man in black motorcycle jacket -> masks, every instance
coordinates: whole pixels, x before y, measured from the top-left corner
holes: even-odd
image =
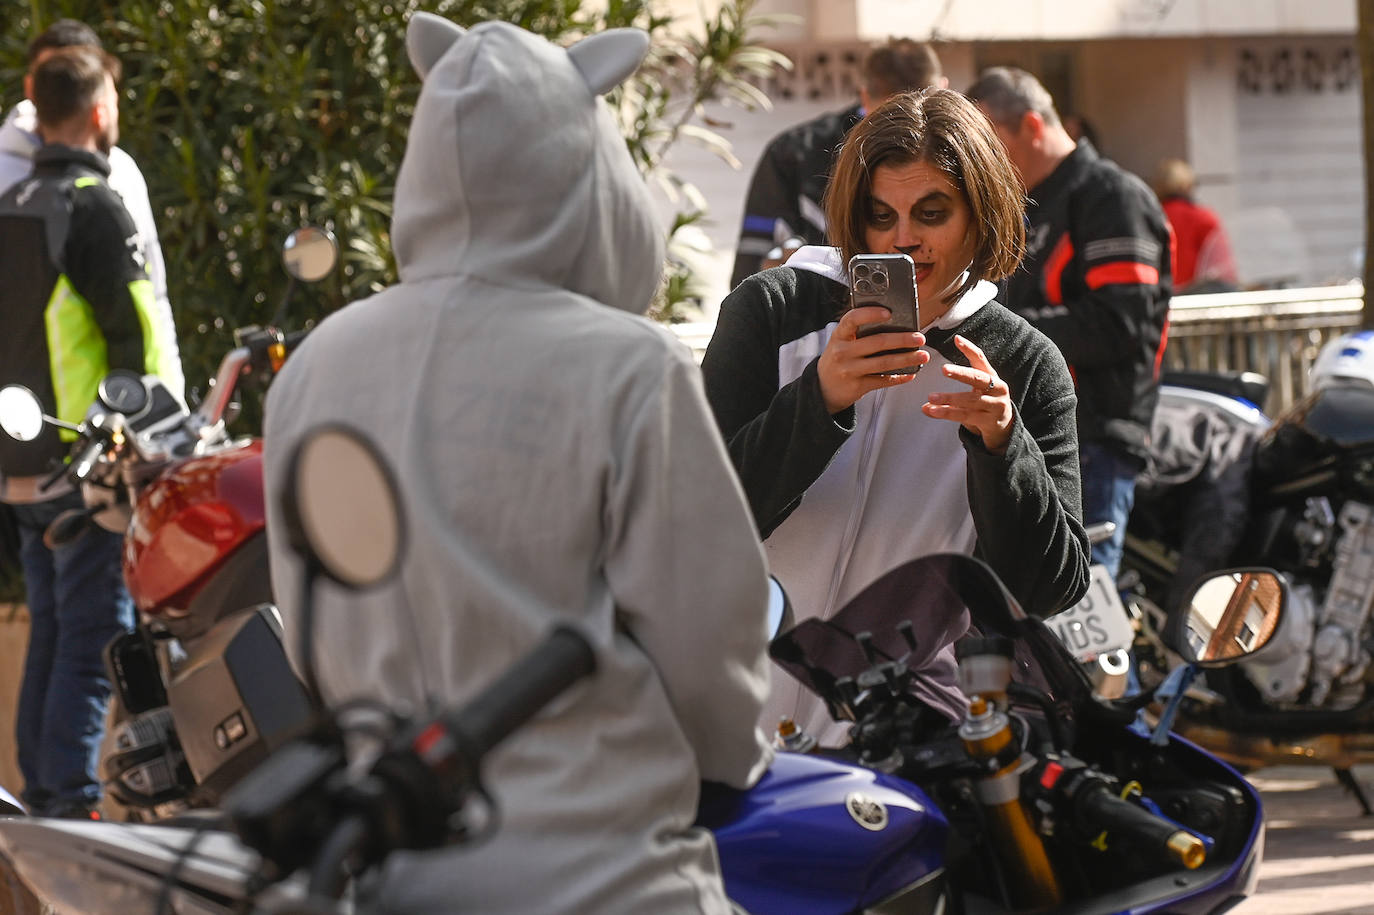
[[[1172,274],[1170,229],[1157,199],[1145,183],[1103,157],[1085,140],[1074,141],[1064,130],[1049,94],[1032,75],[1014,68],[989,68],[967,94],[990,118],[1028,192],[1026,253],[1021,268],[1008,280],[1007,305],[1056,343],[1071,368],[1078,397],[1078,420],[1085,523],[1116,522],[1114,537],[1093,547],[1093,560],[1117,574],[1136,477],[1148,458],[1149,430],[1158,397],[1158,379],[1166,338]]]
[[[46,412],[70,423],[81,422],[103,376],[114,367],[156,373],[172,351],[160,339],[152,286],[137,246],[138,234],[119,197],[108,187],[108,152],[117,136],[116,62],[95,48],[75,47],[55,51],[33,72],[33,98],[45,144],[36,154],[34,172],[0,196],[0,269],[7,281],[0,288],[0,385],[22,384],[38,395]],[[63,511],[82,508],[82,497],[64,482],[44,490],[37,484],[76,436],[48,425],[36,441],[22,444],[0,436],[0,498],[11,504],[18,525],[31,628],[17,716],[16,741],[26,803],[36,815],[85,817],[95,813],[102,793],[95,769],[110,689],[100,652],[113,637],[133,626],[133,607],[120,571],[121,536],[102,529],[90,529],[75,541],[50,549],[44,542],[44,530]]]
[[[938,56],[929,45],[908,39],[894,39],[870,51],[861,66],[860,104],[841,111],[826,114],[793,127],[771,139],[756,165],[747,193],[730,285],[732,289],[746,278],[774,263],[765,262],[770,250],[790,238],[809,245],[826,243],[825,216],[821,205],[836,151],[849,131],[870,110],[897,92],[947,86]]]

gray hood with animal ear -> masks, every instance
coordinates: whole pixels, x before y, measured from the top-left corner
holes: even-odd
[[[623,310],[643,314],[659,281],[664,243],[646,188],[606,105],[596,98],[635,69],[647,48],[647,35],[637,30],[614,30],[592,36],[566,51],[505,22],[484,23],[466,33],[441,18],[417,13],[408,29],[408,45],[415,67],[425,76],[396,190],[393,242],[402,280],[408,283],[453,274],[469,275],[502,286],[521,288],[557,287]]]

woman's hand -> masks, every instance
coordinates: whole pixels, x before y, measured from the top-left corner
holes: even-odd
[[[982,350],[975,344],[959,335],[954,336],[955,345],[968,357],[971,365],[967,367],[951,363],[943,366],[943,374],[950,379],[968,384],[973,390],[947,393],[932,393],[922,408],[926,416],[958,422],[971,432],[980,436],[986,449],[993,454],[1004,454],[1009,441],[1014,415],[1008,387],[996,374]]]
[[[857,338],[857,330],[861,325],[882,322],[890,318],[891,312],[880,306],[866,306],[846,311],[819,358],[818,371],[821,391],[827,410],[833,415],[851,406],[868,392],[907,383],[915,377],[914,371],[908,374],[884,375],[880,373],[916,366],[917,370],[930,360],[930,354],[923,350],[874,355],[883,351],[921,347],[926,341],[920,332],[888,332]]]

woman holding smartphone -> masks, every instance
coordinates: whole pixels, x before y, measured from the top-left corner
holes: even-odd
[[[798,618],[828,617],[885,572],[910,559],[936,552],[969,552],[987,561],[1029,613],[1044,617],[1070,605],[1085,593],[1089,580],[1088,545],[1082,523],[1074,387],[1066,364],[1051,341],[995,301],[997,281],[1017,268],[1024,244],[1023,196],[1014,170],[985,117],[962,96],[947,89],[896,95],[868,114],[849,134],[837,158],[824,203],[832,245],[801,248],[785,265],[751,276],[726,298],[703,363],[707,394],[764,541],[771,569],[787,590]],[[858,254],[906,254],[914,264],[920,328],[860,335],[861,326],[889,322],[889,310],[872,304],[853,308],[846,264]],[[775,676],[763,724],[787,716],[827,744],[843,738],[821,703],[788,677]],[[919,645],[928,681],[944,685],[929,702],[955,718],[961,714],[951,645]]]

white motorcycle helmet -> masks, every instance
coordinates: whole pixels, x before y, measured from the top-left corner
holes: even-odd
[[[1364,386],[1374,388],[1374,330],[1364,330],[1345,335],[1330,341],[1322,348],[1309,374],[1310,389],[1315,390],[1337,386]]]

